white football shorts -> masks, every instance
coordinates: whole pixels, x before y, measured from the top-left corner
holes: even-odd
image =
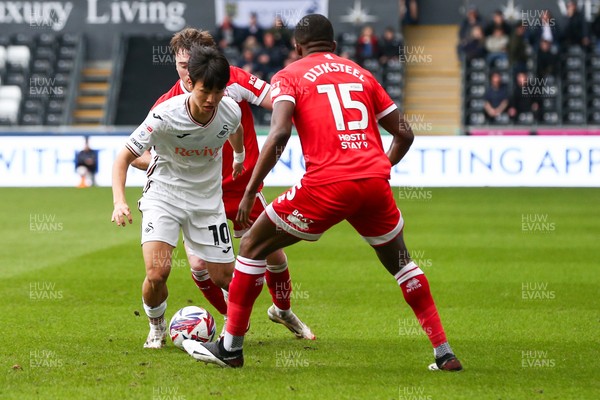
[[[192,254],[207,262],[222,263],[229,263],[234,261],[234,251],[232,247],[231,238],[223,203],[217,211],[194,211],[184,210],[164,201],[142,197],[138,203],[138,208],[142,212],[141,243],[152,241],[162,241],[176,248],[178,242],[180,229],[182,231],[185,244]]]

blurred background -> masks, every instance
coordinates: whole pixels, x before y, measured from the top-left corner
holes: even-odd
[[[293,27],[303,15],[316,12],[328,16],[334,25],[340,55],[354,60],[373,73],[407,117],[424,146],[439,144],[453,148],[439,160],[428,162],[424,157],[428,150],[409,162],[440,166],[432,170],[406,168],[393,171],[393,179],[435,185],[494,184],[494,175],[473,180],[454,180],[444,175],[450,170],[463,175],[462,161],[470,145],[456,141],[446,142],[448,137],[495,136],[485,143],[483,152],[498,150],[497,136],[511,138],[504,151],[480,162],[484,167],[516,178],[501,185],[536,185],[534,178],[517,179],[528,168],[517,166],[533,156],[537,171],[549,167],[546,184],[559,176],[572,185],[593,186],[600,155],[596,140],[600,134],[600,0],[561,1],[503,0],[499,2],[448,0],[405,0],[380,2],[329,0],[251,0],[169,1],[59,0],[51,2],[33,1],[0,1],[0,186],[69,186],[110,185],[110,169],[114,155],[128,134],[143,121],[153,103],[176,82],[177,76],[169,42],[172,34],[188,26],[209,30],[230,62],[268,81],[275,72],[297,59],[292,42]],[[298,148],[291,144],[288,165],[292,177],[300,176],[303,165]],[[259,108],[253,108],[260,137],[267,133],[271,114]],[[528,155],[540,143],[549,143],[561,156]],[[521,152],[511,167],[501,163],[511,146],[517,146]],[[143,184],[143,173],[132,171],[129,183]],[[553,137],[552,141],[538,142],[522,141],[520,137]],[[568,174],[587,172],[585,180],[571,181]],[[287,178],[272,180],[276,184],[289,184]],[[471,179],[476,173],[471,152]],[[569,143],[576,147],[576,152],[567,152]],[[566,142],[555,142],[557,135]]]

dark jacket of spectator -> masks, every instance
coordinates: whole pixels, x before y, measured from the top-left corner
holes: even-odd
[[[578,10],[575,2],[569,1],[567,4],[567,17],[564,25],[563,36],[563,42],[566,47],[574,45],[588,46],[589,42],[589,26],[583,14]]]

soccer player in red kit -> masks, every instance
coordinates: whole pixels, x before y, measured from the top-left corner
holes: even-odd
[[[336,56],[333,28],[329,20],[322,15],[312,14],[300,19],[295,31],[296,49],[301,58],[276,74],[272,80],[273,111],[270,132],[239,208],[238,219],[241,223],[251,224],[250,214],[260,183],[276,163],[291,134],[292,120],[295,124],[306,160],[306,171],[301,182],[269,204],[242,239],[229,294],[228,317],[225,335],[216,342],[201,344],[190,340],[182,342],[186,351],[196,359],[229,367],[243,367],[243,343],[246,327],[255,301],[262,289],[262,278],[266,268],[265,255],[301,240],[316,241],[330,227],[346,219],[372,247],[381,262],[397,281],[406,301],[413,310],[434,348],[435,363],[429,369],[452,371],[462,370],[462,366],[449,346],[424,273],[410,257],[403,240],[403,218],[395,203],[389,183],[390,169],[402,159],[412,144],[413,134],[390,97],[370,73],[352,61]],[[383,149],[377,123],[394,136],[391,146],[386,153]]]
[[[238,104],[242,112],[241,124],[244,130],[244,166],[247,170],[234,180],[232,175],[233,151],[228,141],[223,147],[222,156],[223,160],[222,177],[223,200],[227,218],[234,222],[234,237],[240,237],[248,229],[236,221],[238,206],[253,172],[259,152],[250,103],[271,110],[270,85],[266,82],[235,66],[230,66],[230,78],[225,91],[226,96],[233,98]],[[314,340],[315,336],[307,325],[302,322],[292,311],[290,302],[292,286],[287,264],[287,257],[282,249],[278,249],[267,257],[266,281],[274,303],[267,311],[268,317],[274,322],[284,324],[296,337]],[[174,35],[170,42],[171,48],[175,55],[176,69],[180,78],[171,89],[160,97],[153,107],[175,96],[189,92],[192,88],[187,66],[191,47],[197,44],[210,47],[217,46],[208,32],[192,28],[187,28]],[[193,280],[206,298],[222,315],[227,316],[227,300],[221,288],[227,288],[234,270],[218,269],[207,269],[207,264],[190,253],[186,247]],[[257,201],[250,213],[253,219],[257,219],[267,204],[259,189],[256,194]],[[132,164],[137,168],[147,170],[152,161],[151,153],[147,152]]]

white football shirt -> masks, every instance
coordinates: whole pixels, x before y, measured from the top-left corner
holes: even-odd
[[[183,94],[167,100],[151,110],[144,122],[131,134],[126,143],[126,148],[138,157],[151,148],[154,148],[154,158],[147,171],[148,181],[144,190],[144,197],[164,201],[183,209],[192,210],[218,210],[222,200],[222,159],[222,146],[230,134],[235,133],[241,121],[241,111],[234,99],[224,96],[218,105],[210,121],[205,124],[201,124],[192,118],[188,104],[189,94]]]

